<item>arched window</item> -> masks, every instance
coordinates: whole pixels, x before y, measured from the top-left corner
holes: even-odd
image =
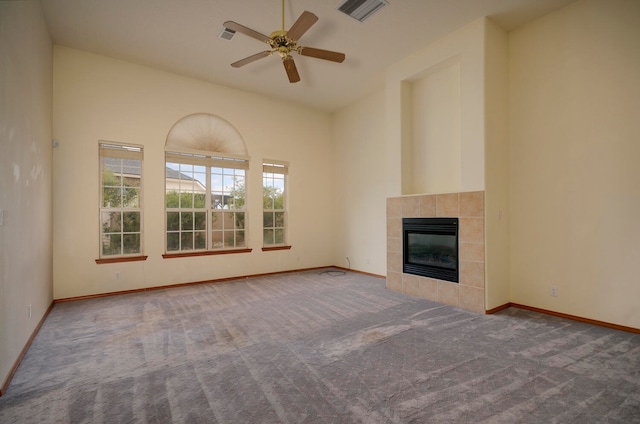
[[[225,120],[212,114],[200,113],[186,116],[177,122],[168,133],[165,145],[165,213],[166,219],[165,258],[195,254],[208,254],[251,251],[247,247],[247,234],[246,183],[249,160],[245,143],[237,129]]]

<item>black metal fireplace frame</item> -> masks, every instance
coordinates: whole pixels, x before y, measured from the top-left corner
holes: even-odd
[[[459,254],[458,225],[458,218],[403,218],[403,272],[406,273],[458,283],[459,281]],[[409,262],[408,253],[408,234],[410,233],[445,235],[455,236],[455,243],[456,265],[455,269],[440,267]]]

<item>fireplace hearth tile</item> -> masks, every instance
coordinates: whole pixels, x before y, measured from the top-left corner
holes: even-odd
[[[459,217],[459,197],[458,193],[453,193],[451,194],[440,194],[436,195],[436,217]]]
[[[485,257],[484,244],[480,243],[459,242],[459,256],[460,260],[472,261],[479,262],[485,262]],[[401,252],[402,247],[401,245],[400,250]]]
[[[460,284],[471,286],[478,288],[484,288],[485,284],[484,271],[484,262],[459,261],[460,269]]]
[[[387,251],[389,252],[393,252],[402,254],[403,247],[402,244],[402,240],[401,238],[393,237],[387,237]]]
[[[415,217],[419,216],[420,212],[420,196],[410,196],[408,197],[402,197],[402,217]]]
[[[459,241],[461,242],[484,243],[484,222],[483,218],[460,218],[459,221],[460,228],[459,229]]]
[[[402,273],[403,267],[402,260],[403,262],[402,252],[387,252],[387,267],[389,271],[398,272]]]
[[[461,285],[459,289],[459,294],[460,304],[459,306],[465,309],[480,313],[485,313],[485,307],[484,290],[480,288],[472,287]]]
[[[400,238],[402,237],[402,218],[398,217],[394,217],[392,218],[387,218],[387,227],[386,229],[387,233],[387,237],[391,237]]]
[[[419,197],[420,201],[420,208],[419,217],[436,217],[436,195],[424,195]]]
[[[438,302],[447,304],[453,306],[459,306],[459,284],[438,280]]]
[[[397,197],[395,198],[387,198],[386,210],[387,214],[387,218],[398,217],[402,217],[402,198]]]
[[[386,284],[386,288],[390,290],[402,293],[403,277],[402,273],[394,272],[389,272],[388,270],[387,275]]]
[[[464,193],[460,193],[460,217],[484,217],[484,192],[466,192]]]

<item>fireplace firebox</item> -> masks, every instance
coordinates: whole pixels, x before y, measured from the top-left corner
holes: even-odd
[[[403,272],[411,274],[459,283],[458,256],[458,218],[403,218]]]

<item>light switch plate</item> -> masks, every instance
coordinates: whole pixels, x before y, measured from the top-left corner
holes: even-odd
[[[4,225],[4,210],[2,209],[0,209],[0,226]]]

